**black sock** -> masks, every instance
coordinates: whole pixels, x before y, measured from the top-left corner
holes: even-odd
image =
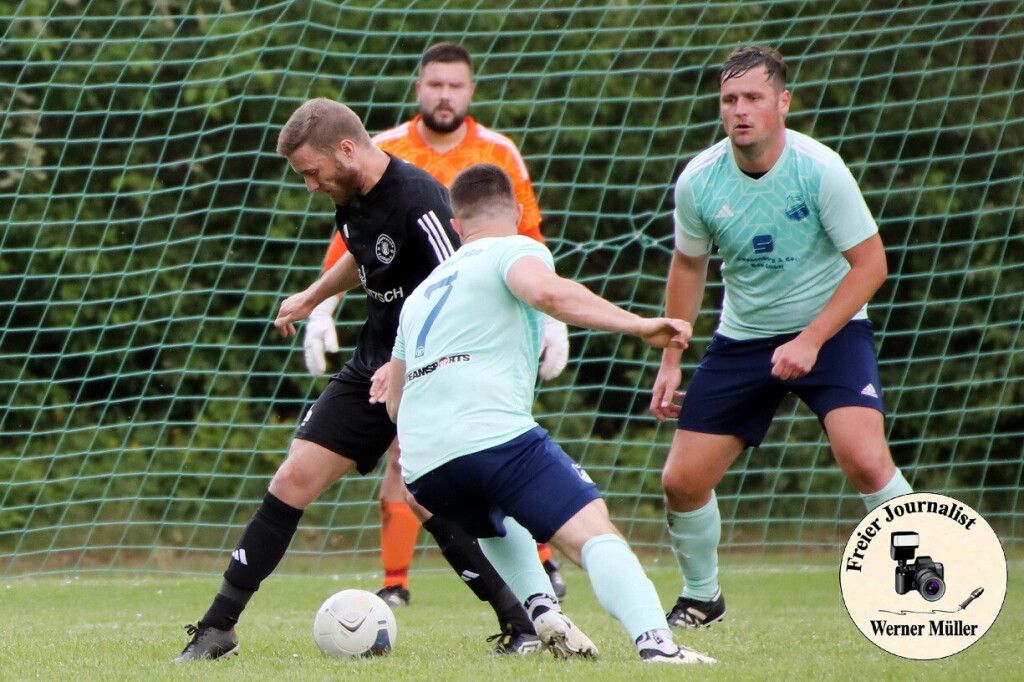
[[[240,538],[224,576],[224,582],[209,609],[202,619],[203,624],[226,630],[234,626],[250,597],[259,587],[262,581],[272,573],[284,555],[296,530],[303,511],[286,504],[268,492]]]
[[[500,625],[512,624],[525,633],[535,634],[532,622],[511,590],[484,555],[476,540],[455,523],[433,516],[422,525],[435,539],[445,558],[460,577],[480,600],[489,602],[496,614]]]
[[[223,630],[231,630],[237,623],[241,613],[245,609],[245,604],[231,600],[219,592],[215,597],[210,607],[199,623],[203,626],[210,626]]]
[[[530,634],[536,634],[535,628],[524,607],[519,601],[506,583],[502,588],[497,596],[489,601],[497,616],[499,621],[503,625],[508,624],[513,626],[520,631]]]

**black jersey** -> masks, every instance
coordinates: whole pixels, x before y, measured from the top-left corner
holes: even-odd
[[[390,155],[391,160],[380,180],[367,193],[336,209],[336,226],[359,267],[359,277],[367,296],[367,319],[360,332],[354,353],[339,375],[369,380],[375,370],[390,359],[397,330],[400,311],[405,299],[438,264],[449,258],[461,244],[451,225],[452,213],[447,189],[430,174],[414,165]]]

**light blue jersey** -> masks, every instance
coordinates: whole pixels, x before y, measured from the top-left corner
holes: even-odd
[[[403,476],[408,483],[454,458],[506,443],[537,426],[531,414],[544,315],[519,300],[509,290],[504,279],[513,263],[524,256],[535,256],[554,269],[550,250],[530,237],[517,236],[477,239],[461,247],[452,257],[437,267],[411,294],[402,309],[393,355],[406,363],[404,391],[398,414],[398,432]]]
[[[725,293],[718,333],[734,339],[743,340],[802,331],[823,308],[851,267],[841,254],[879,232],[854,178],[838,154],[804,134],[787,129],[785,150],[769,172],[755,180],[738,169],[728,137],[697,155],[686,167],[675,184],[675,247],[686,256],[701,256],[717,246],[721,259]],[[866,305],[853,318],[866,319]]]

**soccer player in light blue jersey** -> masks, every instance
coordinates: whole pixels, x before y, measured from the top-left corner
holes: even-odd
[[[700,310],[711,249],[718,248],[725,292],[719,325],[680,405],[672,402],[681,383],[681,348],[665,348],[650,405],[658,419],[677,418],[677,428],[662,475],[671,541],[684,577],[683,591],[667,617],[670,625],[688,627],[706,626],[724,617],[725,605],[718,580],[718,546],[722,521],[713,489],[745,446],[759,446],[783,397],[792,391],[815,412],[824,428],[836,460],[870,510],[888,499],[913,491],[893,462],[884,434],[880,383],[866,304],[887,277],[886,259],[877,227],[849,170],[835,152],[809,137],[784,127],[792,96],[786,88],[786,66],[780,54],[769,47],[753,46],[736,49],[721,70],[719,102],[726,138],[689,161],[675,187],[675,245],[666,288],[666,316],[694,322]]]
[[[544,315],[588,328],[635,335],[657,347],[685,347],[691,326],[680,320],[640,318],[599,297],[581,285],[555,275],[551,254],[543,244],[515,233],[523,208],[516,204],[509,175],[495,165],[477,164],[461,172],[450,187],[455,228],[464,241],[461,248],[417,287],[403,306],[388,376],[387,409],[398,426],[403,478],[416,501],[435,515],[455,522],[473,537],[528,610],[539,638],[558,658],[596,656],[596,646],[562,613],[533,541],[550,542],[586,570],[600,602],[627,629],[644,662],[709,663],[715,659],[674,644],[654,586],[614,525],[595,485],[534,420],[531,413]]]

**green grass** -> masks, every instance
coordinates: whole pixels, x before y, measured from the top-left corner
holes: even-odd
[[[310,632],[313,613],[326,596],[345,587],[377,588],[376,577],[280,577],[270,579],[252,602],[239,627],[243,655],[228,661],[173,665],[169,662],[187,642],[182,624],[201,615],[219,579],[120,576],[14,580],[0,583],[0,613],[2,621],[1,680],[231,680],[340,680],[522,680],[610,682],[641,680],[853,679],[862,680],[1020,680],[1023,658],[1024,604],[1019,596],[1024,583],[1019,566],[1010,566],[1010,584],[1001,615],[988,633],[966,651],[946,659],[928,662],[903,660],[876,648],[857,631],[841,603],[836,570],[781,568],[725,571],[722,582],[729,601],[727,620],[706,631],[681,632],[678,640],[720,658],[721,665],[684,667],[641,665],[623,629],[597,605],[584,572],[574,568],[564,570],[570,592],[564,608],[601,649],[599,661],[555,661],[547,654],[515,659],[489,657],[485,637],[497,631],[491,613],[447,572],[421,571],[413,574],[413,606],[397,611],[399,627],[396,648],[388,658],[355,661],[327,659],[316,650]],[[680,580],[675,570],[653,569],[650,574],[666,604],[670,602]]]

